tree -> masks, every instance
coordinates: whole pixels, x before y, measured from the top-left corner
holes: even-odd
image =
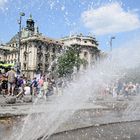
[[[79,49],[78,49],[74,47],[72,48],[73,47],[69,47],[67,51],[61,56],[58,58],[57,70],[58,74],[59,77],[68,76],[70,76],[73,72],[74,67],[77,67],[75,68],[79,69],[80,65],[83,64],[83,60],[81,58],[80,60],[79,53]]]

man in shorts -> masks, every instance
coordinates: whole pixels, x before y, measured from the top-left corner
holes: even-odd
[[[13,66],[10,71],[9,69],[8,73],[7,71],[8,83],[8,93],[9,97],[10,95],[14,95],[15,81],[16,75],[16,71],[15,73]]]

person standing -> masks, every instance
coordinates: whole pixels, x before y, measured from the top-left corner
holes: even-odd
[[[4,98],[6,94],[7,86],[8,84],[6,83],[8,83],[7,78],[7,77],[5,74],[2,75],[1,88],[2,91],[1,91]]]
[[[32,94],[33,96],[37,96],[37,91],[38,83],[36,77],[35,77],[32,82],[31,85],[32,90]]]
[[[140,86],[137,82],[136,84],[136,94],[139,94],[140,92]]]
[[[10,69],[7,73],[8,81],[8,95],[14,95],[15,82],[16,76],[16,72],[14,71],[14,67],[11,67],[11,71]]]
[[[112,92],[113,98],[117,98],[117,88],[118,87],[114,86]]]
[[[23,97],[24,91],[24,81],[22,76],[20,76],[18,80],[18,93],[17,98],[22,97]]]
[[[47,78],[48,85],[47,90],[46,97],[51,96],[53,93],[53,84],[50,78]]]
[[[43,85],[43,95],[46,100],[46,95],[48,88],[48,82],[45,77]]]

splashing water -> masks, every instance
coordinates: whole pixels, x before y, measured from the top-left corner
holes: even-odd
[[[140,58],[139,54],[140,50],[140,46],[139,45],[140,41],[137,41],[137,43],[135,43],[135,46],[131,47],[126,46],[122,48],[122,47],[113,51],[111,56],[110,59],[103,60],[103,61],[98,63],[94,69],[89,68],[84,74],[79,76],[79,77],[76,81],[69,83],[68,87],[64,89],[63,94],[62,96],[58,97],[57,97],[52,101],[53,103],[48,105],[44,102],[42,102],[40,107],[37,109],[42,111],[42,113],[33,115],[29,114],[25,120],[22,129],[14,131],[12,136],[9,140],[15,140],[15,138],[18,140],[35,140],[42,136],[42,140],[44,140],[50,137],[61,125],[63,123],[71,117],[76,110],[80,109],[89,98],[90,96],[94,97],[98,94],[97,90],[105,84],[110,84],[118,79],[123,77],[124,75],[124,70],[126,69],[135,68],[140,65],[140,61],[139,63]],[[34,106],[31,110],[33,112],[34,110]]]
[[[42,140],[49,138],[61,125],[63,123],[71,117],[75,111],[82,107],[84,104],[91,96],[94,97],[98,94],[98,89],[105,84],[110,84],[114,82],[118,79],[124,77],[124,70],[127,69],[136,68],[140,63],[140,48],[139,43],[140,45],[140,39],[139,41],[134,42],[132,46],[125,46],[118,49],[114,50],[109,58],[103,61],[98,63],[94,69],[90,68],[83,74],[79,74],[79,78],[73,82],[69,83],[68,87],[63,90],[63,95],[54,99],[52,104],[47,104],[44,102],[41,103],[38,108],[34,108],[34,106],[30,109],[30,113],[25,119],[22,127],[18,127],[14,129],[10,140],[35,140],[42,136]],[[36,1],[39,4],[38,9],[36,7],[37,13],[42,7],[46,3],[52,11],[51,15],[49,16],[48,20],[51,20],[51,25],[53,22],[53,10],[58,11],[61,9],[65,20],[65,24],[69,26],[73,24],[69,20],[69,12],[67,11],[66,2],[67,1],[63,0],[63,4],[61,6],[59,0],[55,1],[53,0],[43,1],[41,2],[37,0],[32,1],[30,0],[30,4],[32,9],[34,9]],[[18,11],[21,11],[20,7],[21,3],[19,0],[16,5],[13,9],[18,9]],[[128,108],[127,113],[133,110],[135,106],[132,103]],[[81,6],[86,7],[87,1],[81,0]],[[29,4],[27,4],[23,7],[22,11],[29,9]],[[99,2],[95,2],[97,6],[101,4],[100,0],[96,0]],[[36,114],[32,114],[33,112],[37,112],[40,111],[43,113]],[[94,4],[89,4],[89,8],[91,8]],[[37,99],[34,104],[38,103]],[[9,19],[5,20],[9,23]],[[7,14],[7,12],[4,13]],[[137,111],[137,109],[134,110]]]

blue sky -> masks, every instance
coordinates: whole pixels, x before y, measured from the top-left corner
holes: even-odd
[[[18,31],[18,25],[17,21],[19,17],[19,12],[25,12],[26,16],[24,17],[22,22],[22,26],[25,26],[25,23],[30,14],[32,14],[37,26],[39,26],[40,32],[49,37],[56,38],[60,38],[71,34],[78,33],[82,33],[86,35],[90,34],[95,36],[99,42],[101,50],[109,51],[109,41],[111,36],[115,36],[117,38],[113,42],[113,48],[117,47],[128,41],[135,39],[139,39],[140,33],[140,0],[0,0],[0,41],[5,42],[9,41],[12,36]]]

